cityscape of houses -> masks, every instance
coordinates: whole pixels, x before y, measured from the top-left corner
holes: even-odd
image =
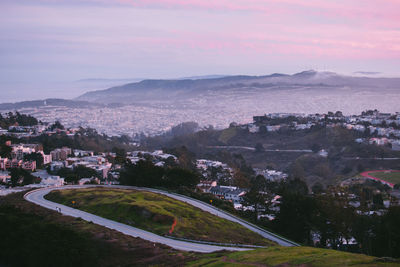
[[[305,130],[317,125],[329,128],[338,127],[342,127],[350,130],[354,130],[366,134],[367,138],[357,138],[354,142],[381,145],[390,145],[393,150],[400,151],[400,113],[390,114],[392,113],[382,113],[375,110],[373,111],[364,112],[360,115],[345,116],[340,112],[325,114],[309,114],[309,115],[297,113],[274,113],[261,116],[253,116],[253,123],[243,124],[239,126],[247,130],[251,133],[256,133],[263,130],[269,132],[276,132],[283,128],[295,130]]]
[[[73,170],[79,166],[83,166],[90,169],[95,170],[98,175],[95,177],[87,177],[79,179],[78,184],[95,183],[109,183],[118,184],[119,173],[120,165],[109,162],[109,158],[115,157],[116,153],[100,153],[96,154],[92,151],[77,150],[67,147],[63,147],[52,150],[47,156],[43,151],[42,145],[38,144],[11,144],[11,141],[6,144],[12,148],[11,159],[5,158],[0,158],[0,181],[5,185],[10,183],[11,176],[9,170],[13,168],[21,168],[30,172],[34,176],[40,179],[40,183],[28,186],[40,187],[55,186],[61,186],[65,184],[65,177],[52,174],[64,168]],[[196,160],[196,167],[202,175],[203,179],[197,187],[204,192],[212,194],[216,197],[233,202],[235,208],[241,208],[243,197],[246,193],[248,189],[236,187],[231,185],[233,181],[233,169],[226,164],[218,161],[203,159]],[[163,167],[166,164],[177,163],[177,157],[171,154],[165,153],[161,150],[157,150],[152,152],[146,151],[135,151],[127,152],[126,159],[134,165],[141,160],[151,160],[155,166]],[[274,181],[287,178],[287,174],[278,171],[265,169],[256,169],[257,175],[262,175],[267,179]],[[27,161],[23,158],[33,153],[40,153],[43,158],[43,167],[38,169],[36,165],[36,161]],[[13,192],[16,190],[11,188],[7,192]],[[7,190],[5,186],[0,190]]]
[[[7,187],[11,180],[10,170],[14,168],[20,168],[29,172],[41,182],[29,186],[61,186],[65,184],[65,178],[55,174],[62,169],[74,170],[80,166],[94,170],[97,175],[92,177],[84,177],[78,180],[78,184],[95,183],[109,183],[118,184],[120,165],[109,161],[117,156],[114,152],[98,153],[66,147],[60,147],[45,154],[42,144],[34,144],[12,143],[8,140],[5,145],[11,148],[10,157],[0,157],[0,182],[4,185],[0,186],[1,195],[16,190]],[[305,130],[318,125],[326,127],[340,127],[365,133],[365,138],[358,138],[354,142],[381,145],[390,145],[393,150],[400,150],[400,113],[389,114],[372,111],[356,116],[344,116],[340,113],[320,114],[309,115],[293,113],[277,113],[254,117],[252,123],[238,125],[234,126],[246,129],[251,133],[262,131],[278,131],[284,127],[294,130]],[[232,202],[236,209],[250,208],[243,206],[243,198],[249,189],[234,186],[234,171],[228,164],[218,161],[206,159],[197,159],[195,165],[202,178],[197,188],[203,192],[211,194],[219,198]],[[65,134],[72,137],[78,129],[52,129],[44,124],[34,126],[26,127],[10,126],[8,130],[0,129],[0,134],[20,138],[36,136],[43,134]],[[165,153],[161,150],[155,151],[131,151],[126,153],[126,158],[130,163],[135,164],[141,160],[151,160],[155,166],[163,167],[169,164],[178,164],[178,158],[171,154]],[[277,170],[254,168],[255,174],[263,176],[267,181],[281,181],[288,178],[288,174]],[[32,154],[40,154],[42,159],[41,166],[31,157],[26,157]],[[327,151],[319,151],[320,156],[327,156]],[[275,196],[277,203],[280,196]]]

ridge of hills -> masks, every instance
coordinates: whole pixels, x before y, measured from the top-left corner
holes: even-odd
[[[309,89],[322,89],[326,88],[335,89],[345,88],[349,91],[358,91],[358,89],[371,89],[374,91],[394,88],[398,88],[400,84],[400,78],[376,78],[345,76],[330,72],[318,72],[313,70],[309,70],[291,75],[276,73],[270,75],[256,76],[239,75],[200,79],[186,79],[168,80],[154,79],[131,83],[102,90],[88,92],[76,98],[76,100],[103,103],[131,103],[136,101],[151,100],[165,100],[165,98],[185,99],[212,94],[225,93],[246,94],[261,90],[265,92],[270,91],[293,89],[297,89],[300,87],[306,87]]]

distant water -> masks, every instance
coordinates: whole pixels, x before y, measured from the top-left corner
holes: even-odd
[[[0,99],[0,103],[15,102],[53,98],[71,99],[79,96],[89,91],[100,90],[116,86],[138,81],[137,79],[128,80],[128,79],[119,80],[95,79],[67,82],[0,82],[0,91],[1,95]]]

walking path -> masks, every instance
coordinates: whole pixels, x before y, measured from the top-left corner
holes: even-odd
[[[249,250],[247,248],[220,246],[205,244],[182,241],[160,236],[150,232],[117,222],[92,214],[76,209],[46,200],[44,196],[53,190],[75,189],[82,188],[95,187],[95,185],[85,185],[81,186],[67,186],[61,187],[43,188],[31,191],[25,194],[24,198],[29,201],[49,209],[56,210],[63,214],[75,217],[79,217],[83,219],[121,232],[134,237],[138,237],[153,242],[164,244],[179,250],[202,252],[212,252],[220,250]],[[156,189],[127,186],[117,186],[102,186],[104,187],[126,189],[131,189],[147,191],[162,194],[187,203],[225,219],[238,223],[270,240],[274,241],[283,246],[298,246],[298,244],[277,235],[269,232],[259,227],[245,221],[217,208],[192,198]]]
[[[311,153],[314,151],[307,149],[265,149],[262,151],[267,152],[286,152],[303,153]],[[241,146],[207,146],[207,148],[224,149],[242,149],[254,151],[257,150],[253,147]]]

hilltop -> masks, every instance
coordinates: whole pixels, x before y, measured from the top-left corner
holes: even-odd
[[[40,120],[52,121],[59,120],[69,127],[81,126],[95,128],[100,132],[108,135],[137,134],[155,135],[167,131],[171,126],[190,121],[196,122],[202,127],[210,125],[218,129],[226,128],[231,122],[244,123],[250,122],[253,116],[276,112],[313,114],[341,110],[345,115],[358,114],[365,110],[374,109],[392,113],[397,112],[400,99],[400,78],[374,78],[342,75],[330,72],[319,72],[311,70],[290,75],[277,73],[260,76],[237,75],[233,76],[204,76],[170,80],[153,79],[136,82],[86,93],[73,100],[47,100],[0,105],[0,110],[19,110],[35,116]]]
[[[399,90],[400,78],[379,78],[357,77],[340,75],[332,72],[318,72],[313,70],[309,70],[291,75],[276,73],[270,75],[256,76],[239,75],[231,76],[203,78],[194,78],[170,80],[145,80],[114,87],[104,90],[88,92],[76,99],[79,100],[101,103],[131,103],[148,100],[158,100],[163,102],[167,102],[172,99],[179,100],[202,96],[205,97],[217,94],[235,94],[239,95],[257,92],[258,93],[271,93],[276,90],[281,91],[302,89],[311,90],[345,90],[349,92],[357,92],[359,89],[377,91],[393,89]]]

